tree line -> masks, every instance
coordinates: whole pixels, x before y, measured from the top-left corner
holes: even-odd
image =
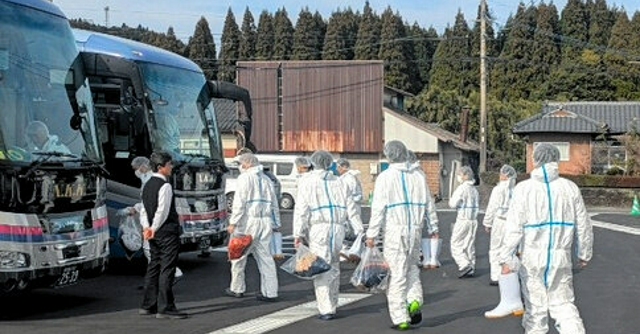
[[[196,23],[194,32],[186,44],[177,39],[171,26],[166,34],[154,32],[142,27],[103,27],[78,19],[72,21],[72,26],[108,33],[154,45],[188,57],[201,67],[209,79],[235,81],[236,61],[267,60],[384,60],[385,84],[415,94],[407,103],[409,113],[429,123],[437,123],[446,130],[458,132],[460,128],[460,112],[463,107],[471,107],[470,138],[477,140],[479,131],[480,8],[472,27],[462,13],[458,12],[453,23],[440,34],[433,27],[425,28],[422,23],[407,23],[398,12],[389,7],[379,14],[373,10],[367,0],[362,10],[338,9],[327,19],[307,8],[300,10],[294,27],[284,6],[273,13],[263,10],[256,21],[250,9],[246,7],[240,27],[231,8],[227,13],[218,51],[207,20],[203,17]],[[521,4],[500,29],[495,29],[490,13],[487,17],[488,111],[487,143],[489,168],[503,163],[522,164],[524,143],[511,135],[513,124],[539,112],[544,101],[627,101],[640,99],[640,52],[640,10],[630,17],[624,9],[608,5],[606,0],[569,0],[561,12],[553,3]]]

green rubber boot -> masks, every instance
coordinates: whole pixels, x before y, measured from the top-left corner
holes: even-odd
[[[422,320],[422,316],[421,309],[422,305],[417,301],[413,300],[408,306],[408,311],[410,318],[410,323],[411,325],[415,325],[419,324]]]
[[[410,327],[409,323],[405,322],[401,323],[397,325],[394,325],[392,328],[399,331],[405,331],[410,329]]]

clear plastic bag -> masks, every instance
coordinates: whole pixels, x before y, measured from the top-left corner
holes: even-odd
[[[289,273],[299,278],[309,280],[313,279],[318,275],[326,272],[331,269],[331,265],[322,258],[312,253],[308,247],[301,244],[297,249],[295,255],[290,258],[281,265],[280,268]]]
[[[386,290],[388,286],[388,280],[390,272],[389,267],[379,250],[376,247],[372,248],[367,247],[364,251],[361,261],[354,271],[350,280],[351,284],[359,290],[362,291],[374,293],[379,293]]]
[[[142,227],[139,222],[134,215],[127,215],[125,216],[121,216],[118,233],[121,243],[126,250],[130,252],[135,252],[139,251],[142,247],[143,242]]]
[[[344,240],[350,242],[351,242],[355,241],[358,235],[356,234],[354,229],[350,222],[347,221],[344,225],[345,234],[344,236]]]

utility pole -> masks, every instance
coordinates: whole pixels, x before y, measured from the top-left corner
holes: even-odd
[[[105,6],[107,7],[104,7],[105,15],[105,27],[109,28],[109,6]]]
[[[479,172],[486,172],[487,147],[486,143],[487,131],[486,90],[486,75],[487,77],[486,68],[486,25],[487,5],[486,0],[481,0],[480,15],[480,35],[480,93],[480,146],[481,144],[480,153]]]

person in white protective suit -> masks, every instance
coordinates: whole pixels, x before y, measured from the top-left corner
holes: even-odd
[[[500,251],[500,259],[503,274],[514,272],[513,264],[516,250],[520,244],[521,267],[519,271],[522,281],[525,304],[525,312],[522,323],[526,334],[548,333],[548,315],[555,320],[555,327],[560,334],[578,334],[585,333],[583,322],[574,303],[572,264],[572,247],[575,243],[577,257],[580,267],[585,267],[592,256],[593,244],[593,229],[579,189],[576,184],[559,176],[558,165],[560,154],[556,147],[543,142],[534,149],[533,157],[535,168],[531,173],[531,178],[518,184],[514,189],[512,203],[508,213],[503,245]]]
[[[366,234],[366,247],[375,248],[375,239],[382,230],[383,236],[383,255],[390,268],[389,284],[387,292],[388,306],[393,328],[397,330],[408,330],[410,326],[419,324],[422,320],[423,293],[419,266],[422,231],[425,220],[429,220],[434,233],[438,233],[438,220],[433,200],[430,193],[425,175],[407,163],[407,149],[401,141],[393,140],[385,144],[384,153],[390,163],[388,169],[380,173],[375,183],[371,208],[371,217]]]
[[[475,255],[475,241],[477,226],[477,216],[479,208],[479,195],[477,190],[474,185],[474,175],[472,169],[468,166],[462,166],[457,172],[456,179],[460,183],[449,200],[449,206],[457,210],[457,217],[453,226],[450,244],[451,254],[459,269],[458,278],[474,277],[475,273],[476,256]]]
[[[50,134],[47,125],[40,121],[31,121],[26,128],[26,133],[28,140],[33,144],[35,152],[49,152],[65,154],[69,154],[71,153],[68,147],[62,143],[59,142],[58,136]]]
[[[298,174],[298,176],[302,176],[308,172],[312,169],[312,165],[310,159],[307,157],[297,157],[294,161]]]
[[[422,269],[435,269],[440,267],[439,256],[442,240],[439,235],[437,225],[435,227],[427,215],[423,228],[423,237],[421,242],[422,258],[423,256],[422,265]],[[409,150],[407,160],[411,169],[424,174],[424,171],[414,152]],[[426,180],[426,174],[424,176]]]
[[[506,215],[510,206],[514,186],[515,186],[517,174],[514,168],[508,165],[503,165],[500,170],[499,177],[499,183],[493,188],[485,213],[483,223],[486,232],[490,234],[489,260],[490,264],[490,285],[498,285],[501,269],[498,257],[498,252],[500,248],[504,234],[504,226],[506,223]]]
[[[255,259],[260,273],[261,291],[256,298],[261,301],[271,302],[277,300],[278,294],[278,280],[275,263],[271,253],[270,245],[273,229],[281,227],[278,200],[271,180],[263,173],[263,169],[255,155],[248,153],[238,156],[239,168],[241,173],[237,179],[237,187],[232,206],[232,211],[229,221],[228,234],[233,235],[236,231],[253,237],[253,242],[246,254],[235,260],[231,260],[231,280],[230,287],[225,290],[226,295],[238,298],[243,297],[246,289],[245,276],[245,269],[248,256],[252,253]]]
[[[336,161],[337,171],[341,180],[346,187],[348,195],[351,196],[357,208],[359,216],[361,216],[361,204],[363,197],[362,185],[358,177],[359,171],[351,170],[350,162],[346,158],[341,158]],[[351,231],[353,235],[351,240],[345,240],[340,255],[345,259],[353,261],[358,261],[360,257],[361,244],[363,241],[363,234],[357,234],[353,233],[354,229],[351,225],[349,221],[345,225],[345,231]]]
[[[132,159],[131,166],[134,171],[135,176],[141,180],[140,192],[142,193],[142,189],[148,180],[152,177],[153,173],[151,168],[149,159],[145,157],[139,156]],[[138,215],[140,222],[148,220],[146,214],[142,201],[140,201],[133,206],[125,209],[128,215]],[[143,252],[148,262],[151,260],[149,240],[143,240],[142,249],[143,247]],[[177,265],[174,277],[174,284],[178,282],[183,277],[183,273]]]
[[[518,274],[515,272],[504,274],[501,273],[499,254],[503,241],[506,225],[513,222],[506,220],[507,213],[511,204],[517,174],[514,168],[508,165],[503,165],[500,170],[500,180],[498,184],[492,191],[485,214],[483,224],[487,233],[490,233],[490,247],[489,251],[490,271],[490,285],[499,285],[500,293],[500,302],[495,308],[489,311],[485,312],[485,317],[490,319],[495,318],[499,318],[511,315],[520,316],[524,313],[524,308],[522,303],[520,286]],[[516,258],[512,264],[512,268],[518,268],[518,263]]]
[[[323,259],[332,266],[330,270],[314,278],[314,285],[320,320],[330,320],[335,318],[338,299],[340,280],[339,252],[342,246],[344,237],[344,223],[349,220],[357,233],[361,233],[363,229],[361,220],[356,206],[351,196],[349,196],[342,181],[329,170],[333,161],[332,154],[321,150],[313,153],[311,160],[314,169],[300,180],[299,188],[305,190],[298,193],[298,201],[294,209],[293,233],[295,245],[299,247],[303,240],[307,240],[310,251]]]

